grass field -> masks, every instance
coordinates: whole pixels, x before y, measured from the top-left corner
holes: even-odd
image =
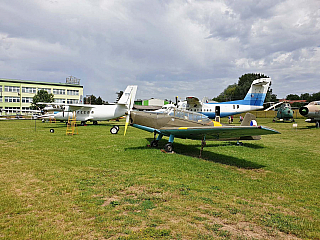
[[[146,147],[153,136],[149,133],[130,127],[125,138],[123,134],[124,122],[120,122],[120,133],[112,136],[108,130],[115,122],[104,122],[97,126],[90,125],[78,127],[79,135],[66,136],[66,126],[62,123],[43,123],[30,120],[0,121],[0,239],[199,239],[320,239],[320,130],[298,118],[298,129],[292,129],[292,123],[273,123],[271,118],[258,118],[258,123],[281,131],[281,135],[262,136],[262,140],[244,142],[244,146],[238,146],[233,142],[208,142],[199,160],[200,141],[174,139],[175,154],[162,153],[160,149],[166,144],[167,138],[162,140],[158,149]],[[50,133],[50,129],[54,129],[54,133]]]

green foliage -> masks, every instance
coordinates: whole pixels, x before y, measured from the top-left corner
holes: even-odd
[[[225,101],[239,100],[244,99],[253,81],[260,78],[267,78],[269,77],[263,74],[249,73],[241,76],[237,84],[236,83],[228,86],[218,97],[213,98],[214,101],[222,102]],[[266,100],[267,101],[276,101],[276,95],[272,93],[272,89],[269,89],[267,93]]]
[[[93,95],[89,95],[91,96],[84,98],[84,104],[100,105],[102,105],[106,103],[106,101],[102,100],[102,99],[99,95],[98,99],[97,97]]]
[[[295,94],[290,94],[286,96],[286,99],[289,100],[300,100],[300,99],[299,95]]]
[[[49,103],[54,102],[54,96],[51,92],[50,95],[47,91],[43,90],[39,90],[35,96],[34,94],[32,105],[31,103],[30,109],[34,110],[38,110],[38,108],[42,109],[47,105],[41,104],[36,104],[39,102],[44,102]]]

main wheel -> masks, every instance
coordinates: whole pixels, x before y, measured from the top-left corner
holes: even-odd
[[[158,147],[158,141],[157,140],[153,140],[150,144],[151,147]]]
[[[165,145],[164,148],[165,151],[170,153],[171,152],[173,151],[173,147],[172,143],[169,143]]]
[[[120,129],[115,126],[111,128],[110,131],[111,134],[117,134],[119,130]]]

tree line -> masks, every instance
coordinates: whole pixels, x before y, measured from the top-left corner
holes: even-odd
[[[215,96],[212,100],[219,102],[238,100],[243,99],[247,93],[253,81],[260,78],[269,78],[265,75],[260,73],[248,73],[243,75],[239,78],[238,82],[230,85],[221,93],[216,97]],[[320,100],[320,92],[311,94],[307,93],[300,94],[300,96],[296,94],[289,94],[286,96],[286,100],[306,100],[306,102],[310,102]],[[270,87],[266,96],[265,102],[278,102],[277,95],[273,93]],[[306,104],[304,103],[295,103],[291,105],[294,107],[299,107]]]

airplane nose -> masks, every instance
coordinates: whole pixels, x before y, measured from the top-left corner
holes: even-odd
[[[305,116],[309,113],[309,109],[306,107],[302,107],[299,109],[299,113],[303,116]]]

